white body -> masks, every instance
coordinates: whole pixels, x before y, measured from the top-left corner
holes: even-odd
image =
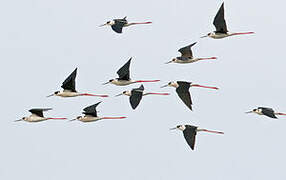
[[[135,83],[136,83],[136,81],[130,80],[126,81],[128,80],[119,80],[115,79],[110,82],[111,83],[118,86],[124,86],[129,85]]]
[[[79,117],[76,119],[82,122],[92,122],[97,121],[102,119],[103,118],[91,116],[87,115]]]
[[[231,36],[234,34],[232,33],[227,32],[226,34],[224,33],[213,33],[215,32],[211,33],[208,35],[210,38],[216,39],[220,39]]]
[[[67,91],[65,90],[57,94],[55,94],[55,96],[66,97],[74,97],[82,95],[81,94],[77,92]]]
[[[192,63],[195,62],[199,60],[199,58],[190,58],[187,60],[180,60],[176,58],[174,58],[176,59],[172,62],[182,64],[188,63]]]
[[[39,122],[43,121],[48,120],[48,118],[42,117],[32,114],[33,115],[27,116],[29,117],[24,117],[22,120],[29,122]]]

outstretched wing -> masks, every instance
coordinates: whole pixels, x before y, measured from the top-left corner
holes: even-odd
[[[220,8],[215,17],[213,23],[216,28],[216,32],[219,33],[226,33],[228,32],[226,22],[224,18],[224,3],[223,3]]]
[[[84,112],[82,113],[86,115],[90,115],[96,117],[97,117],[97,113],[96,108],[101,102],[97,102],[99,103],[94,104],[83,109]]]
[[[193,151],[194,149],[195,143],[196,133],[196,129],[198,128],[194,127],[190,126],[190,127],[186,125],[186,129],[183,131],[184,137],[186,141],[191,148]]]
[[[182,57],[192,58],[193,56],[191,48],[193,46],[197,43],[196,42],[192,44],[182,48],[178,50],[181,54]]]
[[[53,109],[51,108],[33,108],[35,109],[30,109],[29,112],[31,112],[31,113],[36,115],[40,117],[45,117],[43,115],[43,111],[47,111]]]
[[[131,106],[133,109],[137,109],[136,108],[139,104],[141,100],[143,95],[144,87],[142,84],[139,88],[133,89],[132,89],[130,98],[129,99]]]
[[[62,84],[62,86],[61,86],[64,90],[68,90],[74,92],[76,92],[76,87],[75,89],[76,84],[75,86],[75,81],[77,73],[77,67],[65,80]]]
[[[272,108],[262,107],[257,107],[261,109],[262,109],[262,114],[263,114],[269,117],[273,118],[277,118],[275,115],[275,113],[273,109]]]
[[[124,64],[117,72],[117,73],[119,77],[118,79],[121,80],[130,80],[130,72],[129,68],[130,70],[130,65],[132,57],[127,61],[128,62]]]
[[[180,98],[189,109],[192,110],[192,103],[191,96],[189,91],[190,85],[190,83],[182,81],[178,81],[179,87],[175,89],[177,93]]]
[[[118,33],[122,33],[122,28],[123,30],[124,25],[128,24],[127,23],[126,17],[122,18],[124,19],[114,19],[115,24],[111,26],[114,31]]]

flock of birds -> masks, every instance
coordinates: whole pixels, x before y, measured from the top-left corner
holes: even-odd
[[[219,39],[237,35],[253,34],[255,32],[231,33],[228,31],[224,15],[224,4],[223,2],[215,17],[213,23],[216,29],[214,32],[209,33],[201,38],[208,37],[215,39]],[[199,87],[217,90],[219,89],[217,87],[205,86],[184,81],[173,81],[161,87],[172,87],[176,88],[176,92],[185,105],[192,111],[192,102],[189,90],[190,87]],[[77,67],[65,80],[62,84],[63,91],[57,91],[47,97],[55,96],[66,97],[87,96],[108,97],[108,95],[98,95],[94,94],[77,92],[75,83],[77,72]],[[117,71],[118,77],[110,80],[103,84],[113,84],[117,86],[124,86],[136,83],[157,82],[160,80],[132,80],[130,77],[130,65],[132,58],[131,58]],[[125,91],[115,96],[119,96],[124,95],[129,96],[129,101],[132,109],[136,109],[138,106],[143,96],[150,95],[169,95],[169,93],[148,92],[146,93],[142,83],[140,87],[132,89],[131,91]],[[185,139],[189,146],[194,150],[196,134],[200,131],[221,134],[225,134],[222,132],[202,129],[192,125],[179,125],[169,130],[173,130],[177,129],[182,131]],[[181,54],[181,56],[174,58],[165,64],[172,63],[191,63],[202,60],[212,60],[217,59],[216,57],[202,58],[194,58],[191,48],[196,42],[178,50]],[[84,122],[91,122],[106,119],[122,119],[127,117],[98,117],[96,108],[101,102],[96,103],[83,109],[84,116],[80,116],[70,121],[77,120]],[[64,120],[67,118],[55,118],[45,117],[42,112],[50,110],[52,108],[35,108],[28,111],[32,114],[31,115],[15,121],[38,122],[53,119],[60,119]],[[153,22],[132,23],[128,23],[126,16],[122,19],[115,19],[100,26],[111,26],[112,30],[118,33],[122,33],[123,27],[140,24],[149,24]],[[286,115],[286,114],[275,112],[273,109],[265,107],[259,107],[245,113],[254,113],[267,116],[271,118],[277,118],[276,115]]]

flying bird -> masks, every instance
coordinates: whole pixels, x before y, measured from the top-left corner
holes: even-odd
[[[238,35],[252,34],[255,32],[250,32],[236,33],[232,33],[228,32],[226,22],[224,16],[224,2],[221,6],[214,19],[213,23],[214,27],[215,25],[216,31],[209,33],[205,36],[203,36],[200,38],[209,37],[215,39],[219,39],[231,36]]]
[[[177,129],[182,131],[185,139],[188,144],[191,148],[193,151],[194,149],[196,137],[197,132],[202,131],[212,133],[220,134],[224,134],[224,132],[215,131],[204,129],[199,129],[198,127],[190,125],[179,125],[174,128],[169,129],[171,130],[173,130]]]
[[[150,95],[169,95],[169,93],[155,93],[147,92],[149,93],[144,93],[144,87],[142,84],[139,88],[135,88],[130,91],[125,91],[122,93],[115,96],[117,96],[124,95],[129,96],[129,100],[130,104],[133,109],[137,109],[136,108],[139,104],[143,96]]]
[[[82,122],[91,122],[100,120],[105,119],[123,119],[127,117],[99,117],[97,116],[97,112],[96,107],[102,102],[97,102],[99,103],[94,104],[83,109],[84,113],[83,111],[84,116],[79,116],[76,118],[71,120],[71,121],[78,120]]]
[[[217,59],[216,57],[204,58],[194,58],[193,55],[191,48],[193,46],[197,43],[196,42],[194,43],[189,45],[185,47],[181,48],[178,50],[181,54],[181,56],[174,58],[170,61],[165,64],[174,63],[178,63],[182,64],[189,63],[198,62],[196,61],[204,60]]]
[[[59,120],[64,120],[68,118],[50,118],[44,117],[43,112],[46,111],[52,110],[52,108],[33,108],[35,109],[30,109],[29,112],[32,113],[30,116],[21,118],[21,119],[15,121],[21,121],[34,122],[38,122],[48,120],[54,119]]]
[[[123,27],[127,27],[132,25],[143,24],[149,24],[153,22],[149,22],[133,23],[128,23],[127,19],[126,19],[127,17],[122,18],[124,19],[114,19],[110,21],[107,21],[105,24],[101,25],[100,26],[100,27],[105,26],[111,26],[112,30],[116,32],[117,33],[122,33],[122,31]]]
[[[63,89],[63,91],[57,91],[52,94],[46,97],[56,96],[65,97],[87,96],[93,96],[104,97],[108,97],[108,95],[97,95],[86,93],[80,93],[76,91],[76,85],[75,81],[77,73],[77,67],[65,80],[62,84],[61,86]]]
[[[132,57],[117,71],[119,78],[112,79],[102,85],[104,85],[110,83],[111,83],[118,86],[122,86],[129,85],[134,83],[151,82],[157,82],[161,80],[131,80],[130,77],[130,65]]]
[[[161,87],[162,88],[169,86],[171,87],[175,87],[177,93],[180,98],[189,109],[192,110],[192,102],[189,90],[190,87],[197,87],[208,88],[218,90],[218,88],[217,87],[203,86],[198,84],[194,84],[191,82],[179,81],[175,81],[173,82],[169,82],[168,84]]]
[[[259,107],[255,109],[254,109],[251,111],[245,112],[248,113],[255,113],[259,115],[263,115],[267,116],[271,118],[277,118],[276,115],[286,115],[285,113],[283,113],[275,112],[272,108],[264,107]]]

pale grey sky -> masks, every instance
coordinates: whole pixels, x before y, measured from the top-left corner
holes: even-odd
[[[286,148],[285,137],[286,118],[282,117],[276,120],[261,116],[243,114],[258,106],[268,106],[282,112],[286,112],[285,90],[285,38],[286,26],[284,1],[232,0],[225,0],[225,15],[229,30],[233,32],[255,31],[256,34],[218,40],[198,38],[214,29],[212,21],[222,1],[160,0],[133,1],[129,0],[114,1],[68,0],[11,0],[0,2],[0,56],[2,67],[0,74],[2,85],[0,94],[2,111],[0,125],[1,158],[0,169],[0,179],[11,180],[20,179],[39,180],[79,180],[109,179],[124,180],[185,180],[192,179],[209,180],[251,180],[286,179],[286,174],[284,169]],[[146,90],[172,93],[169,97],[145,97],[135,111],[131,109],[127,97],[112,97],[121,92],[140,85],[121,87],[100,84],[116,76],[116,72],[132,55],[133,59],[131,66],[131,75],[133,79],[162,79],[159,83],[144,83]],[[30,114],[26,110],[35,107],[53,107],[52,111],[47,112],[45,116],[53,116],[73,118],[81,114],[82,108],[102,100],[104,102],[98,106],[99,115],[108,116],[128,116],[123,120],[108,120],[92,123],[57,121],[50,121],[38,123],[12,122],[17,119]],[[77,89],[86,92],[111,95],[111,98],[81,97],[64,99],[57,97],[45,98],[51,93],[59,89],[63,80],[73,71],[78,66]],[[194,112],[189,111],[177,96],[174,88],[158,88],[171,80],[186,80],[201,84],[221,87],[219,91],[196,88],[191,89]],[[168,129],[179,124],[191,124],[210,129],[224,131],[225,135],[216,135],[204,133],[198,133],[195,151],[191,151],[185,141],[181,132]],[[165,65],[171,58],[179,55],[178,49],[195,41],[199,41],[193,49],[194,56],[218,56],[218,60],[184,65],[176,64]],[[128,21],[153,21],[152,25],[144,25],[125,28],[123,34],[116,34],[108,27],[99,29],[98,25],[114,18],[121,18],[128,15]]]

